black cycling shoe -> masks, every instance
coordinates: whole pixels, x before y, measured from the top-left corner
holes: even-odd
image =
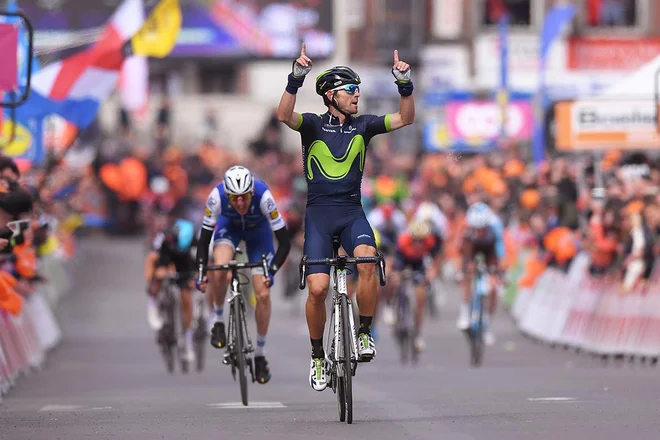
[[[224,323],[216,322],[213,327],[211,331],[211,336],[210,340],[212,347],[220,349],[226,347],[226,339]]]
[[[254,358],[255,364],[255,376],[258,383],[265,384],[270,380],[271,376],[268,366],[268,362],[266,360],[264,356],[258,356]]]

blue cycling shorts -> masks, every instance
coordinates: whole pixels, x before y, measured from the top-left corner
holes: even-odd
[[[261,261],[261,255],[265,253],[269,267],[275,254],[273,235],[272,231],[268,222],[251,229],[243,230],[234,226],[230,220],[224,217],[220,216],[216,225],[213,240],[214,247],[223,242],[237,248],[241,241],[245,242],[248,259],[249,263],[256,263]],[[259,268],[252,269],[252,274],[263,274],[263,270]],[[273,276],[269,275],[272,288],[274,281]]]
[[[331,258],[333,250],[332,241],[334,236],[339,236],[342,247],[349,256],[353,256],[354,249],[358,246],[363,244],[376,248],[373,231],[361,206],[355,205],[351,206],[307,206],[304,224],[305,231],[304,244],[304,254],[313,259]],[[307,274],[322,273],[330,274],[330,266],[310,266]]]

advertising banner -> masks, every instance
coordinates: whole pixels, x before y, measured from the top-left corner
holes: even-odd
[[[660,134],[658,130],[657,112],[656,103],[651,100],[622,100],[600,101],[590,101],[562,102],[555,104],[556,148],[563,151],[597,150],[608,149],[628,149],[632,150],[660,148]]]
[[[568,68],[572,70],[617,71],[630,71],[638,68],[655,58],[660,52],[660,38],[571,38],[568,45]]]
[[[457,150],[468,151],[484,151],[494,147],[500,135],[502,112],[499,104],[495,101],[472,100],[462,101],[449,101],[444,105],[443,110],[434,113],[432,109],[429,113],[434,116],[428,119],[424,129],[424,141],[426,149],[432,151]],[[508,103],[507,112],[508,116],[505,126],[506,138],[513,140],[529,140],[532,134],[533,122],[533,111],[530,101],[513,100]]]
[[[249,2],[242,0],[180,0],[183,19],[182,28],[171,56],[200,56],[252,58],[295,58],[300,50],[300,43],[304,38],[310,58],[325,58],[333,54],[335,42],[332,31],[333,1],[303,0],[295,2],[284,0],[264,0],[257,2]],[[35,42],[37,50],[52,50],[78,46],[82,42],[91,43],[96,35],[122,1],[120,0],[92,1],[88,0],[50,0],[46,2],[24,2],[20,7],[35,25]]]

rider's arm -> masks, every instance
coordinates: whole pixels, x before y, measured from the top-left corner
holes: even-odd
[[[204,267],[208,264],[209,247],[217,221],[218,216],[221,215],[221,203],[220,194],[217,187],[212,190],[207,199],[205,210],[205,215],[202,224],[202,228],[197,246],[196,257],[196,262],[198,266]]]
[[[275,274],[284,263],[288,255],[291,248],[291,241],[290,234],[285,226],[273,232],[278,242],[278,245],[276,253],[272,261],[270,269],[271,274]]]
[[[155,270],[155,265],[157,260],[159,256],[158,252],[151,250],[145,260],[144,271],[146,283],[151,283]]]
[[[278,247],[270,268],[271,274],[275,274],[285,261],[291,247],[290,235],[286,227],[284,220],[279,212],[275,201],[270,190],[266,190],[263,194],[260,201],[260,208],[262,213],[268,220],[278,242]]]
[[[296,100],[296,95],[286,91],[282,95],[277,112],[278,120],[284,123],[293,130],[298,130],[302,123],[302,115],[294,111]]]
[[[393,131],[404,127],[413,123],[415,118],[415,108],[414,99],[412,95],[408,96],[401,96],[399,112],[387,115],[389,118],[389,122],[388,131]]]

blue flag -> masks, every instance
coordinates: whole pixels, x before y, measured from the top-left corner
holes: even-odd
[[[562,31],[563,27],[571,21],[576,13],[576,9],[574,5],[554,6],[546,16],[541,36],[539,55],[539,82],[536,103],[534,135],[532,141],[532,154],[535,164],[543,161],[545,157],[545,111],[548,99],[545,87],[545,69],[548,54],[552,45]]]

